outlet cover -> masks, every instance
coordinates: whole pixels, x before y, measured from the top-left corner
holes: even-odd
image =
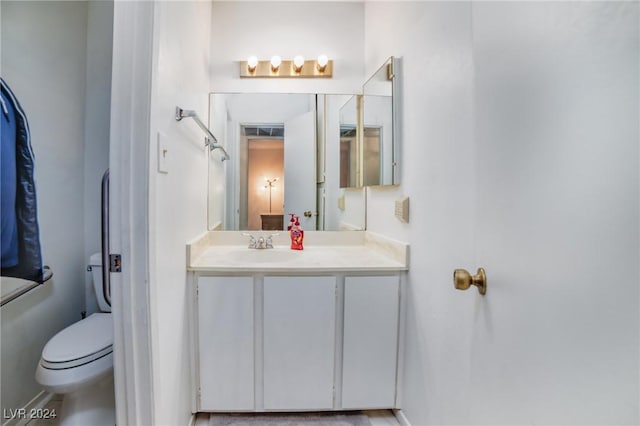
[[[409,223],[409,197],[404,197],[399,199],[395,203],[395,215],[401,222],[405,223]]]

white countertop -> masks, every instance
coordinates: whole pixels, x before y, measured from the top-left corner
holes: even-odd
[[[323,232],[319,231],[305,232],[304,250],[291,250],[288,244],[289,234],[285,232],[274,238],[274,249],[250,249],[246,246],[249,238],[236,231],[211,231],[187,245],[187,260],[188,270],[199,272],[227,273],[250,272],[283,273],[354,272],[365,272],[403,271],[408,269],[408,244],[399,242],[364,231]],[[256,231],[251,234],[269,236],[269,232]]]

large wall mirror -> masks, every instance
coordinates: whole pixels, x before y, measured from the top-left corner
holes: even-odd
[[[341,189],[338,177],[341,133],[339,108],[349,101],[351,95],[262,93],[211,93],[209,101],[209,127],[232,158],[222,163],[215,151],[210,154],[209,169],[209,206],[208,229],[276,231],[286,229],[289,212],[299,215],[303,228],[309,230],[365,230],[365,203],[363,190],[354,191]]]

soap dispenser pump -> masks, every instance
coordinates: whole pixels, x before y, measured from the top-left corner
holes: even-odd
[[[289,215],[291,216],[290,223],[287,229],[290,231],[291,243],[291,250],[303,250],[303,245],[304,231],[300,228],[299,216],[291,213]]]

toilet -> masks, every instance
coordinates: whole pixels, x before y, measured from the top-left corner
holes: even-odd
[[[62,405],[57,417],[61,425],[89,425],[98,426],[115,424],[115,403],[113,379],[113,327],[111,315],[111,308],[104,298],[102,286],[102,264],[101,253],[90,256],[89,268],[92,272],[94,288],[99,307],[102,312],[93,314],[86,318],[65,328],[50,339],[44,348],[36,372],[36,380],[48,392],[63,395]]]

